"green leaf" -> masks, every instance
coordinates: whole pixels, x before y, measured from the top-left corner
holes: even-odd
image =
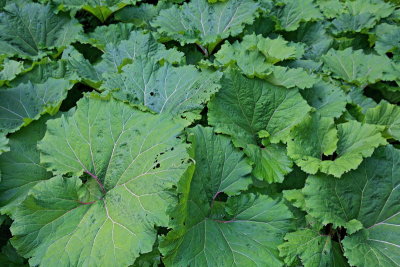
[[[333,118],[325,117],[321,117],[317,112],[306,118],[291,131],[290,138],[288,142],[288,154],[302,170],[313,175],[319,171],[339,178],[342,174],[358,167],[364,158],[371,156],[375,148],[381,145],[386,145],[386,140],[381,136],[382,127],[366,124],[362,124],[356,121],[351,121],[340,124],[335,129]],[[323,160],[323,156],[332,156],[336,150],[337,155],[336,159]]]
[[[234,143],[239,146],[244,147],[248,144],[257,144],[257,133],[262,130],[266,130],[270,135],[271,142],[276,143],[280,141],[286,141],[291,128],[302,120],[310,108],[296,89],[287,89],[273,85],[268,82],[258,79],[249,79],[241,75],[235,71],[226,72],[221,82],[221,88],[214,98],[208,105],[209,110],[208,115],[208,120],[210,124],[216,127],[216,131],[222,133],[230,135],[234,139]]]
[[[306,99],[309,105],[315,108],[322,117],[332,117],[336,118],[340,116],[344,111],[346,107],[347,102],[349,102],[349,99],[341,88],[336,86],[335,85],[321,80],[312,87],[301,91],[302,96]]]
[[[92,266],[117,265],[125,266],[133,263],[140,253],[151,252],[157,233],[155,226],[168,226],[169,219],[165,211],[176,202],[172,190],[187,167],[186,145],[176,138],[185,126],[182,121],[167,119],[162,116],[142,112],[115,100],[103,100],[95,96],[87,96],[78,102],[76,111],[72,114],[47,122],[48,131],[38,146],[41,151],[41,163],[56,174],[65,174],[80,175],[84,172],[89,175],[89,181],[84,186],[79,178],[63,178],[58,176],[38,184],[30,192],[29,196],[17,210],[12,228],[13,244],[22,255],[29,258],[32,265],[51,266],[58,263],[65,265],[88,265]],[[99,186],[93,187],[96,181]]]
[[[293,264],[296,260],[298,256],[305,267],[335,266],[341,266],[339,267],[349,266],[341,251],[339,244],[331,239],[329,235],[321,235],[318,230],[312,229],[304,229],[292,233],[288,233],[285,237],[286,242],[280,246],[279,245],[280,255],[285,258],[285,263],[289,265]]]
[[[28,125],[31,121],[36,120],[44,113],[54,114],[57,112],[60,105],[67,95],[67,91],[73,86],[69,81],[62,79],[55,79],[51,78],[42,84],[33,84],[31,83],[21,84],[16,87],[2,90],[0,90],[0,132],[5,133],[13,132],[24,126]]]
[[[94,31],[86,34],[82,34],[79,38],[79,42],[90,44],[95,47],[103,51],[104,51],[107,44],[111,44],[116,45],[122,41],[129,39],[130,35],[134,28],[132,24],[126,23],[116,23],[118,24],[113,24],[102,26],[96,27]]]
[[[31,3],[20,7],[14,4],[7,6],[4,12],[0,13],[0,54],[5,54],[9,56],[17,55],[18,57],[34,59],[40,58],[51,52],[53,48],[61,49],[76,40],[78,36],[82,31],[82,27],[77,20],[71,18],[65,14],[54,14],[54,10],[47,6],[42,5],[35,3]]]
[[[23,71],[23,63],[18,61],[12,60],[5,60],[5,62],[3,62],[3,68],[0,72],[0,86],[4,84],[5,82],[13,80],[17,75]]]
[[[138,6],[128,6],[122,9],[115,13],[114,17],[118,20],[127,23],[133,23],[136,27],[147,28],[151,28],[150,23],[153,20],[158,16],[161,10],[171,7],[172,3],[168,2],[160,1],[155,5],[147,3],[143,3]]]
[[[318,20],[323,18],[323,17],[313,0],[294,1],[288,0],[281,1],[286,5],[277,12],[278,24],[276,29],[287,31],[293,31],[299,28],[301,22],[314,21]]]
[[[200,72],[194,66],[188,65],[180,67],[175,67],[168,63],[161,65],[151,58],[137,57],[133,63],[124,67],[121,74],[113,74],[106,76],[106,80],[103,89],[110,90],[115,98],[134,104],[141,104],[158,113],[167,113],[173,116],[180,115],[185,112],[203,108],[202,104],[206,103],[209,99],[220,87],[218,83],[223,73],[217,72],[210,73],[206,71]]]
[[[46,130],[46,126],[45,124],[48,119],[48,115],[32,123],[28,126],[15,133],[10,136],[9,141],[10,151],[1,155],[0,158],[1,181],[0,186],[0,212],[3,213],[12,214],[16,207],[24,200],[27,195],[29,190],[38,183],[52,177],[51,173],[46,171],[45,167],[40,164],[40,154],[36,147],[38,142],[43,138]]]
[[[0,154],[4,153],[5,152],[9,151],[9,144],[8,146],[9,139],[5,137],[7,136],[1,135],[0,136]]]
[[[216,54],[214,64],[218,66],[222,65],[222,66],[227,67],[235,63],[243,73],[250,77],[254,77],[265,78],[266,76],[274,71],[274,74],[279,75],[280,68],[284,69],[286,68],[271,65],[286,60],[300,58],[304,51],[301,47],[291,43],[289,43],[280,36],[275,39],[265,38],[261,35],[252,34],[244,36],[242,42],[237,41],[232,44],[226,42]],[[288,76],[299,75],[298,71],[292,71]],[[302,77],[295,77],[294,81],[299,78],[304,78]],[[294,83],[293,82],[285,82],[289,84]],[[279,78],[277,80],[282,81]]]
[[[333,76],[344,80],[344,81],[358,85],[365,85],[374,83],[383,80],[395,80],[395,76],[391,60],[385,56],[379,56],[371,54],[364,54],[362,50],[353,51],[350,47],[344,50],[340,51],[331,49],[327,54],[322,57],[325,64],[324,66],[326,71],[332,72]]]
[[[139,32],[140,31],[133,31],[128,40],[124,40],[117,44],[107,44],[101,62],[95,67],[102,72],[114,73],[118,73],[124,65],[131,63],[136,57],[141,56],[151,58],[157,61],[165,61],[173,64],[184,61],[183,53],[179,52],[175,49],[166,49],[164,45],[157,42],[154,38],[152,34]]]
[[[400,169],[399,163],[400,151],[389,145],[377,149],[372,157],[365,159],[358,169],[346,174],[340,179],[334,179],[326,175],[311,176],[307,179],[307,183],[303,191],[306,198],[306,203],[310,214],[326,222],[338,225],[351,226],[346,230],[352,229],[351,221],[357,220],[365,229],[349,235],[343,240],[343,245],[350,264],[354,266],[363,266],[367,267],[378,266],[398,266],[400,262],[399,251],[400,241],[399,237],[400,191]]]
[[[184,3],[181,7],[174,6],[166,10],[162,10],[157,18],[152,22],[152,26],[157,27],[159,32],[166,35],[171,38],[178,41],[182,44],[191,43],[198,43],[202,45],[209,45],[209,53],[222,40],[232,36],[236,36],[242,32],[245,25],[253,23],[254,19],[258,16],[257,10],[258,4],[250,0],[232,0],[225,2],[221,2],[211,5],[205,0],[194,0],[189,3]]]
[[[392,25],[384,23],[378,25],[377,26],[374,31],[376,41],[375,42],[375,50],[380,54],[384,54],[388,52],[391,52],[399,54],[400,52],[400,27],[397,25]]]
[[[290,68],[278,66],[271,66],[272,73],[270,75],[266,76],[266,80],[273,84],[284,87],[289,88],[297,87],[303,89],[312,87],[318,80],[314,75],[307,73],[304,69],[300,68]]]
[[[285,175],[292,171],[292,167],[293,163],[286,154],[286,149],[283,145],[277,144],[266,144],[264,148],[251,144],[249,144],[244,150],[246,154],[253,163],[254,165],[252,173],[258,179],[267,181],[268,183],[281,182],[283,181]]]
[[[400,141],[400,109],[397,105],[393,105],[383,100],[380,104],[373,108],[368,109],[365,115],[365,122],[371,124],[381,125],[386,127],[386,133],[389,138],[393,138]]]
[[[59,5],[59,9],[66,10],[71,10],[75,12],[81,9],[83,9],[89,12],[98,18],[102,23],[113,13],[119,10],[129,4],[134,4],[140,1],[132,0],[131,1],[127,0],[100,0],[102,1],[96,0],[50,0]]]
[[[283,241],[283,236],[291,227],[291,221],[292,215],[282,202],[270,198],[266,196],[258,196],[251,194],[243,194],[239,196],[233,196],[246,188],[251,181],[246,175],[250,173],[251,168],[245,161],[241,152],[235,150],[226,137],[214,134],[211,128],[203,128],[198,126],[190,130],[189,141],[193,142],[192,152],[196,165],[193,176],[188,175],[181,188],[183,194],[180,204],[175,212],[177,221],[174,228],[161,243],[161,251],[165,257],[162,261],[168,266],[262,266],[270,264],[277,266],[282,266],[276,246]],[[217,200],[220,192],[224,192],[229,196],[226,203]],[[221,214],[215,212],[218,206],[222,208]]]

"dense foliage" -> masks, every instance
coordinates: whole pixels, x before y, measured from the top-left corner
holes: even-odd
[[[370,0],[189,0],[142,1],[138,0],[0,0],[0,266],[7,266],[227,266],[330,266],[390,267],[400,266],[400,67],[400,7],[396,1]]]

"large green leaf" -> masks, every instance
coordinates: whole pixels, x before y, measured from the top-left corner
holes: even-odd
[[[172,189],[187,167],[186,162],[186,146],[177,137],[185,126],[182,121],[167,119],[162,116],[142,112],[116,100],[103,100],[95,96],[87,96],[78,102],[77,109],[73,114],[49,121],[47,125],[48,129],[45,136],[39,145],[41,152],[41,163],[56,174],[66,174],[79,175],[86,173],[89,180],[84,186],[78,177],[66,178],[56,177],[38,184],[33,188],[28,197],[17,210],[12,228],[13,244],[22,255],[29,258],[32,265],[50,266],[57,264],[68,266],[108,266],[112,265],[125,266],[132,264],[140,253],[151,252],[157,233],[155,226],[168,226],[167,209],[175,203]]]
[[[332,223],[336,225],[342,225],[348,228],[348,234],[357,225],[363,227],[362,231],[347,236],[343,241],[343,245],[350,264],[354,266],[378,267],[398,266],[400,262],[400,236],[399,232],[400,208],[400,167],[399,163],[400,151],[390,145],[377,149],[373,156],[364,160],[360,167],[338,179],[323,175],[311,176],[307,179],[307,183],[303,191],[306,198],[306,204],[310,214],[322,220],[326,223]]]
[[[267,181],[268,183],[279,182],[283,181],[285,175],[292,171],[292,167],[293,163],[287,155],[285,146],[278,144],[265,144],[265,146],[261,148],[253,144],[249,144],[244,150],[246,154],[252,162],[254,166],[252,173],[258,179]]]
[[[0,86],[9,81],[13,80],[17,75],[23,71],[23,63],[18,61],[12,60],[5,60],[3,63],[3,68],[0,72]]]
[[[41,114],[48,113],[53,114],[57,112],[60,105],[67,95],[67,91],[73,86],[69,81],[62,79],[55,79],[51,78],[42,84],[33,84],[29,82],[25,84],[21,84],[16,87],[2,90],[0,90],[0,132],[6,133],[16,131],[21,127],[29,124],[31,121],[39,118]]]
[[[141,0],[50,0],[59,5],[59,8],[66,10],[71,10],[76,12],[78,10],[83,9],[91,13],[95,16],[102,22],[103,22],[113,13],[119,10],[129,4],[134,4]]]
[[[313,0],[294,1],[290,0],[284,0],[280,2],[282,2],[286,5],[277,12],[278,24],[278,28],[287,31],[294,31],[299,27],[301,22],[312,21],[322,19],[322,15]]]
[[[114,73],[118,73],[123,65],[130,63],[136,58],[140,56],[151,58],[157,61],[165,61],[171,63],[181,63],[184,58],[183,52],[179,52],[175,49],[166,49],[164,45],[157,42],[151,33],[143,33],[139,31],[135,31],[130,34],[129,40],[124,40],[117,44],[109,43],[106,46],[101,62],[95,67],[102,72]]]
[[[5,11],[0,14],[0,54],[5,54],[11,56],[17,55],[18,57],[35,59],[42,57],[51,52],[51,49],[55,48],[60,49],[75,41],[82,30],[82,26],[75,19],[71,19],[68,15],[60,13],[56,15],[49,5],[46,6],[35,3],[31,3],[20,7],[14,4],[7,6]]]
[[[365,122],[372,124],[381,125],[386,127],[386,132],[388,137],[400,140],[400,109],[397,105],[393,105],[383,100],[380,104],[373,108],[368,109],[365,115]]]
[[[349,102],[349,99],[341,88],[332,84],[321,80],[317,83],[311,88],[303,90],[300,92],[307,101],[309,105],[313,107],[324,117],[338,117],[344,112],[347,102]]]
[[[251,0],[232,0],[224,2],[220,2],[212,5],[205,0],[194,0],[179,7],[175,6],[168,9],[161,11],[158,17],[153,21],[152,25],[158,28],[160,32],[183,44],[188,43],[196,43],[209,46],[209,53],[222,40],[230,36],[236,36],[242,32],[245,24],[251,24],[257,15],[258,4]]]
[[[206,103],[209,99],[220,87],[218,82],[222,75],[220,72],[216,72],[210,73],[206,71],[200,72],[194,66],[188,65],[180,67],[175,67],[168,63],[161,65],[153,59],[144,57],[137,57],[133,63],[124,67],[122,74],[113,74],[106,76],[106,80],[103,88],[112,91],[115,98],[135,104],[141,104],[158,113],[168,113],[174,116],[179,115],[187,111],[191,111],[197,109],[202,109],[202,104]]]
[[[174,217],[177,221],[174,228],[161,243],[161,252],[165,255],[164,262],[167,266],[264,266],[268,265],[281,266],[282,263],[278,256],[277,245],[283,242],[283,236],[291,227],[291,214],[282,202],[270,198],[266,196],[258,196],[251,194],[243,194],[239,196],[234,196],[247,187],[251,180],[245,177],[251,169],[244,159],[242,153],[235,150],[226,137],[215,135],[211,128],[203,128],[199,126],[191,130],[189,140],[193,144],[192,153],[196,164],[193,176],[189,173],[181,185],[183,195]],[[222,192],[226,193],[229,197],[226,203],[218,201],[218,195]]]
[[[323,266],[342,267],[349,266],[342,253],[339,243],[332,240],[331,236],[321,234],[318,230],[320,229],[302,229],[292,233],[288,233],[285,237],[286,242],[279,247],[280,253],[281,256],[285,257],[285,261],[290,267],[296,260],[298,256],[305,267],[319,267]]]
[[[266,130],[270,134],[270,138],[272,142],[286,141],[291,128],[302,120],[310,109],[306,102],[296,89],[287,89],[273,85],[271,83],[258,79],[249,79],[234,71],[230,71],[225,74],[221,82],[221,88],[214,98],[209,104],[208,120],[210,124],[216,127],[216,131],[232,136],[236,145],[244,147],[248,144],[257,144],[257,133],[262,130]]]
[[[1,155],[0,158],[0,170],[2,175],[2,179],[0,185],[0,209],[1,213],[6,213],[10,214],[24,199],[31,188],[41,181],[48,179],[53,176],[40,163],[40,154],[36,147],[38,142],[43,138],[46,130],[46,122],[49,117],[46,116],[15,133],[10,136],[9,141],[10,151]]]
[[[364,158],[371,156],[375,148],[386,143],[386,139],[382,137],[381,133],[384,127],[366,124],[362,124],[356,121],[351,121],[337,125],[336,129],[333,118],[327,117],[321,117],[319,113],[315,113],[310,116],[306,117],[302,122],[293,128],[288,143],[288,154],[302,170],[313,175],[319,171],[339,177],[344,173],[357,168]],[[323,159],[323,156],[329,156],[329,159]],[[334,151],[338,156],[334,159]]]
[[[322,57],[327,71],[332,72],[333,76],[344,80],[344,81],[358,85],[365,85],[377,82],[383,80],[394,80],[396,77],[392,63],[386,56],[381,56],[370,54],[364,54],[362,50],[353,51],[350,47],[341,51],[331,49],[327,54]]]
[[[116,45],[121,41],[129,39],[130,35],[134,28],[133,24],[125,23],[116,23],[118,24],[113,24],[102,26],[96,27],[94,31],[86,34],[79,35],[79,41],[82,43],[88,43],[101,50],[104,51],[107,44],[112,44]]]
[[[400,54],[400,26],[398,25],[392,25],[384,23],[381,24],[377,25],[377,26],[374,31],[375,35],[377,35],[373,38],[376,39],[375,42],[375,49],[378,53],[383,54],[390,52]]]

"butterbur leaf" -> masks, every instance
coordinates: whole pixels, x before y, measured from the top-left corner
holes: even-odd
[[[299,27],[301,22],[313,21],[318,20],[323,18],[323,17],[317,6],[313,0],[295,1],[288,0],[284,0],[285,6],[277,12],[278,24],[278,29],[289,31],[294,31]]]
[[[200,109],[220,87],[218,83],[223,73],[217,72],[210,73],[206,71],[200,72],[195,67],[190,65],[179,67],[175,67],[168,63],[166,63],[162,66],[150,58],[138,57],[133,63],[124,67],[122,74],[113,74],[106,76],[106,80],[103,88],[111,91],[116,88],[117,90],[111,93],[115,98],[135,104],[141,104],[158,113],[167,113],[173,116],[180,115],[185,112]]]
[[[333,76],[344,80],[344,81],[358,85],[365,85],[374,83],[381,80],[395,80],[394,70],[392,63],[387,57],[370,54],[364,54],[362,50],[353,51],[350,47],[342,51],[340,51],[331,49],[327,54],[322,57],[324,64],[326,70],[332,72]]]
[[[346,105],[349,100],[343,90],[339,87],[335,85],[321,80],[312,87],[311,88],[300,91],[302,95],[307,101],[309,105],[315,108],[322,117],[332,117],[336,118],[340,116],[344,112]]]
[[[146,34],[139,31],[133,31],[128,40],[124,40],[117,44],[107,44],[101,62],[95,67],[103,73],[118,73],[124,65],[131,63],[136,58],[140,56],[151,58],[157,61],[165,61],[173,64],[182,62],[184,58],[183,52],[179,52],[175,49],[166,49],[164,45],[157,42],[154,38],[152,34],[148,33]]]
[[[118,20],[127,23],[131,23],[137,27],[146,28],[151,28],[150,23],[152,20],[156,18],[161,10],[168,8],[172,5],[171,1],[166,2],[160,1],[155,5],[147,3],[143,3],[138,6],[128,6],[120,10],[113,15]]]
[[[126,104],[113,100],[103,100],[94,95],[87,96],[78,102],[76,112],[47,122],[48,130],[39,145],[41,152],[41,163],[54,173],[80,175],[85,172],[90,180],[83,185],[78,177],[64,178],[58,176],[38,184],[31,191],[29,196],[18,209],[15,217],[17,222],[12,226],[13,244],[22,255],[29,258],[32,265],[53,265],[60,261],[68,265],[83,266],[131,265],[140,254],[152,251],[156,235],[155,225],[167,227],[169,219],[165,211],[176,201],[171,190],[187,167],[186,146],[177,138],[185,125],[181,120],[173,121],[162,116],[139,111]],[[89,190],[89,185],[94,185],[97,181],[98,186]]]
[[[80,35],[78,40],[82,43],[87,43],[103,51],[104,51],[107,44],[112,44],[116,45],[121,41],[129,39],[130,35],[134,28],[133,24],[125,23],[119,23],[115,24],[111,24],[106,26],[102,26],[96,27],[94,31],[89,33]]]
[[[253,163],[254,164],[252,174],[258,179],[267,181],[269,183],[278,182],[282,182],[285,175],[289,173],[292,169],[291,168],[293,163],[286,154],[286,149],[283,145],[275,144],[267,144],[262,148],[253,144],[249,144],[244,150],[246,154]]]
[[[289,265],[293,264],[296,260],[298,256],[305,267],[334,266],[338,266],[342,267],[349,266],[341,251],[339,243],[332,240],[331,236],[322,234],[316,229],[303,229],[292,233],[288,233],[285,237],[286,242],[282,245],[279,245],[280,255],[285,258],[285,263]]]
[[[33,84],[29,82],[25,84],[21,84],[16,87],[2,90],[0,90],[0,132],[7,133],[16,131],[21,127],[29,124],[30,122],[39,118],[41,114],[47,113],[52,114],[56,113],[61,103],[65,98],[69,89],[72,88],[72,84],[68,81],[63,79],[55,79],[51,78],[42,84]]]
[[[384,54],[388,52],[400,53],[400,26],[396,25],[392,25],[384,23],[381,24],[377,25],[377,26],[374,31],[375,35],[377,35],[373,38],[376,39],[375,42],[375,50],[380,54]]]
[[[210,4],[205,0],[194,0],[189,3],[185,3],[180,7],[174,6],[166,10],[162,10],[157,18],[152,23],[153,26],[158,28],[159,32],[168,36],[184,44],[189,43],[198,43],[202,45],[209,45],[209,53],[222,40],[230,36],[235,36],[241,33],[246,24],[251,24],[257,15],[258,4],[250,0],[232,0],[224,2],[220,2],[215,4]]]
[[[29,190],[38,183],[52,177],[51,173],[46,171],[45,167],[40,164],[40,154],[36,147],[38,142],[43,138],[46,130],[46,126],[45,124],[49,116],[45,116],[39,120],[32,123],[28,126],[22,129],[16,133],[10,136],[9,144],[11,151],[7,152],[0,156],[0,167],[2,178],[0,185],[0,212],[3,213],[11,214],[27,195]]]
[[[302,120],[310,109],[306,102],[296,89],[288,89],[270,84],[271,83],[258,79],[249,79],[241,75],[236,71],[225,72],[225,74],[221,81],[221,89],[211,101],[208,105],[209,111],[208,116],[208,120],[211,125],[215,126],[216,131],[229,135],[234,139],[234,143],[239,146],[244,147],[248,144],[257,144],[257,133],[262,130],[266,130],[270,135],[271,142],[276,143],[280,141],[286,141],[291,128]]]
[[[357,168],[365,157],[369,157],[378,146],[386,144],[386,140],[382,137],[381,133],[383,127],[366,124],[362,124],[356,121],[351,121],[337,125],[337,129],[332,118],[326,117],[322,117],[317,112],[306,118],[299,124],[292,129],[288,143],[288,154],[302,170],[313,175],[319,171],[339,178],[344,173]],[[322,156],[330,156],[330,159],[324,160]],[[337,159],[332,156],[335,151],[337,155]]]
[[[18,61],[12,60],[5,60],[7,61],[3,62],[3,68],[0,72],[0,86],[4,84],[4,83],[13,79],[20,73],[23,71],[23,63]]]
[[[30,3],[20,7],[14,4],[7,6],[5,11],[0,14],[0,54],[5,54],[11,56],[17,55],[18,57],[34,59],[42,57],[51,52],[51,49],[56,48],[61,49],[74,41],[82,30],[82,26],[75,19],[71,19],[67,14],[54,14],[54,10],[48,5],[46,6],[35,3]]]
[[[297,57],[296,53],[297,55],[296,47],[292,46],[288,46],[288,42],[281,37],[279,37],[275,39],[264,38],[260,38],[258,44],[257,42],[257,47],[261,53],[263,53],[265,57],[266,57],[268,62],[274,64],[281,61],[289,59],[293,59]]]
[[[264,78],[268,81],[273,84],[284,87],[289,88],[297,87],[301,89],[308,88],[312,87],[317,81],[317,79],[314,75],[307,73],[304,69],[300,68],[290,68],[278,66],[274,66],[270,68],[272,73]]]
[[[129,4],[134,4],[138,1],[134,0],[104,0],[100,1],[96,0],[50,0],[59,5],[59,9],[77,11],[83,9],[89,12],[98,18],[103,23],[112,13],[117,11]]]
[[[163,262],[168,266],[260,266],[270,264],[277,266],[282,266],[276,246],[283,241],[283,236],[291,227],[291,214],[282,202],[270,198],[266,196],[258,196],[251,194],[243,194],[239,196],[233,196],[246,189],[251,180],[246,176],[252,170],[243,157],[243,153],[235,150],[226,137],[214,134],[211,128],[203,128],[198,126],[191,130],[189,139],[193,146],[191,152],[196,163],[194,173],[185,177],[186,181],[182,185],[182,200],[176,211],[178,216],[174,229],[162,240],[160,249],[164,256]],[[229,196],[226,203],[218,201],[218,195],[223,192]],[[222,215],[213,211],[222,205]]]
[[[372,124],[381,125],[386,127],[386,133],[389,138],[393,138],[400,141],[400,109],[397,105],[393,105],[383,100],[380,104],[373,108],[368,109],[365,115],[365,122]]]
[[[5,152],[9,151],[9,147],[8,144],[9,140],[5,137],[7,136],[1,135],[0,138],[0,154]]]
[[[377,266],[398,266],[400,261],[399,250],[400,242],[398,233],[399,229],[400,204],[399,199],[400,169],[399,163],[400,151],[389,145],[377,149],[371,157],[364,160],[360,167],[338,179],[323,175],[311,176],[307,179],[307,183],[303,191],[306,198],[306,203],[310,214],[322,220],[326,223],[331,223],[348,227],[347,232],[351,234],[347,236],[342,240],[345,253],[351,265],[368,267]],[[352,234],[351,230],[356,219],[364,229]]]

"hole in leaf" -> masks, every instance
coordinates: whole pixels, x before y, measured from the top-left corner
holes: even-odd
[[[326,160],[331,160],[331,161],[335,160],[338,156],[339,155],[335,152],[331,155],[327,156],[323,154],[322,154],[321,158],[323,161]]]
[[[215,201],[224,202],[226,202],[228,198],[228,195],[223,192],[221,192],[215,197]]]

